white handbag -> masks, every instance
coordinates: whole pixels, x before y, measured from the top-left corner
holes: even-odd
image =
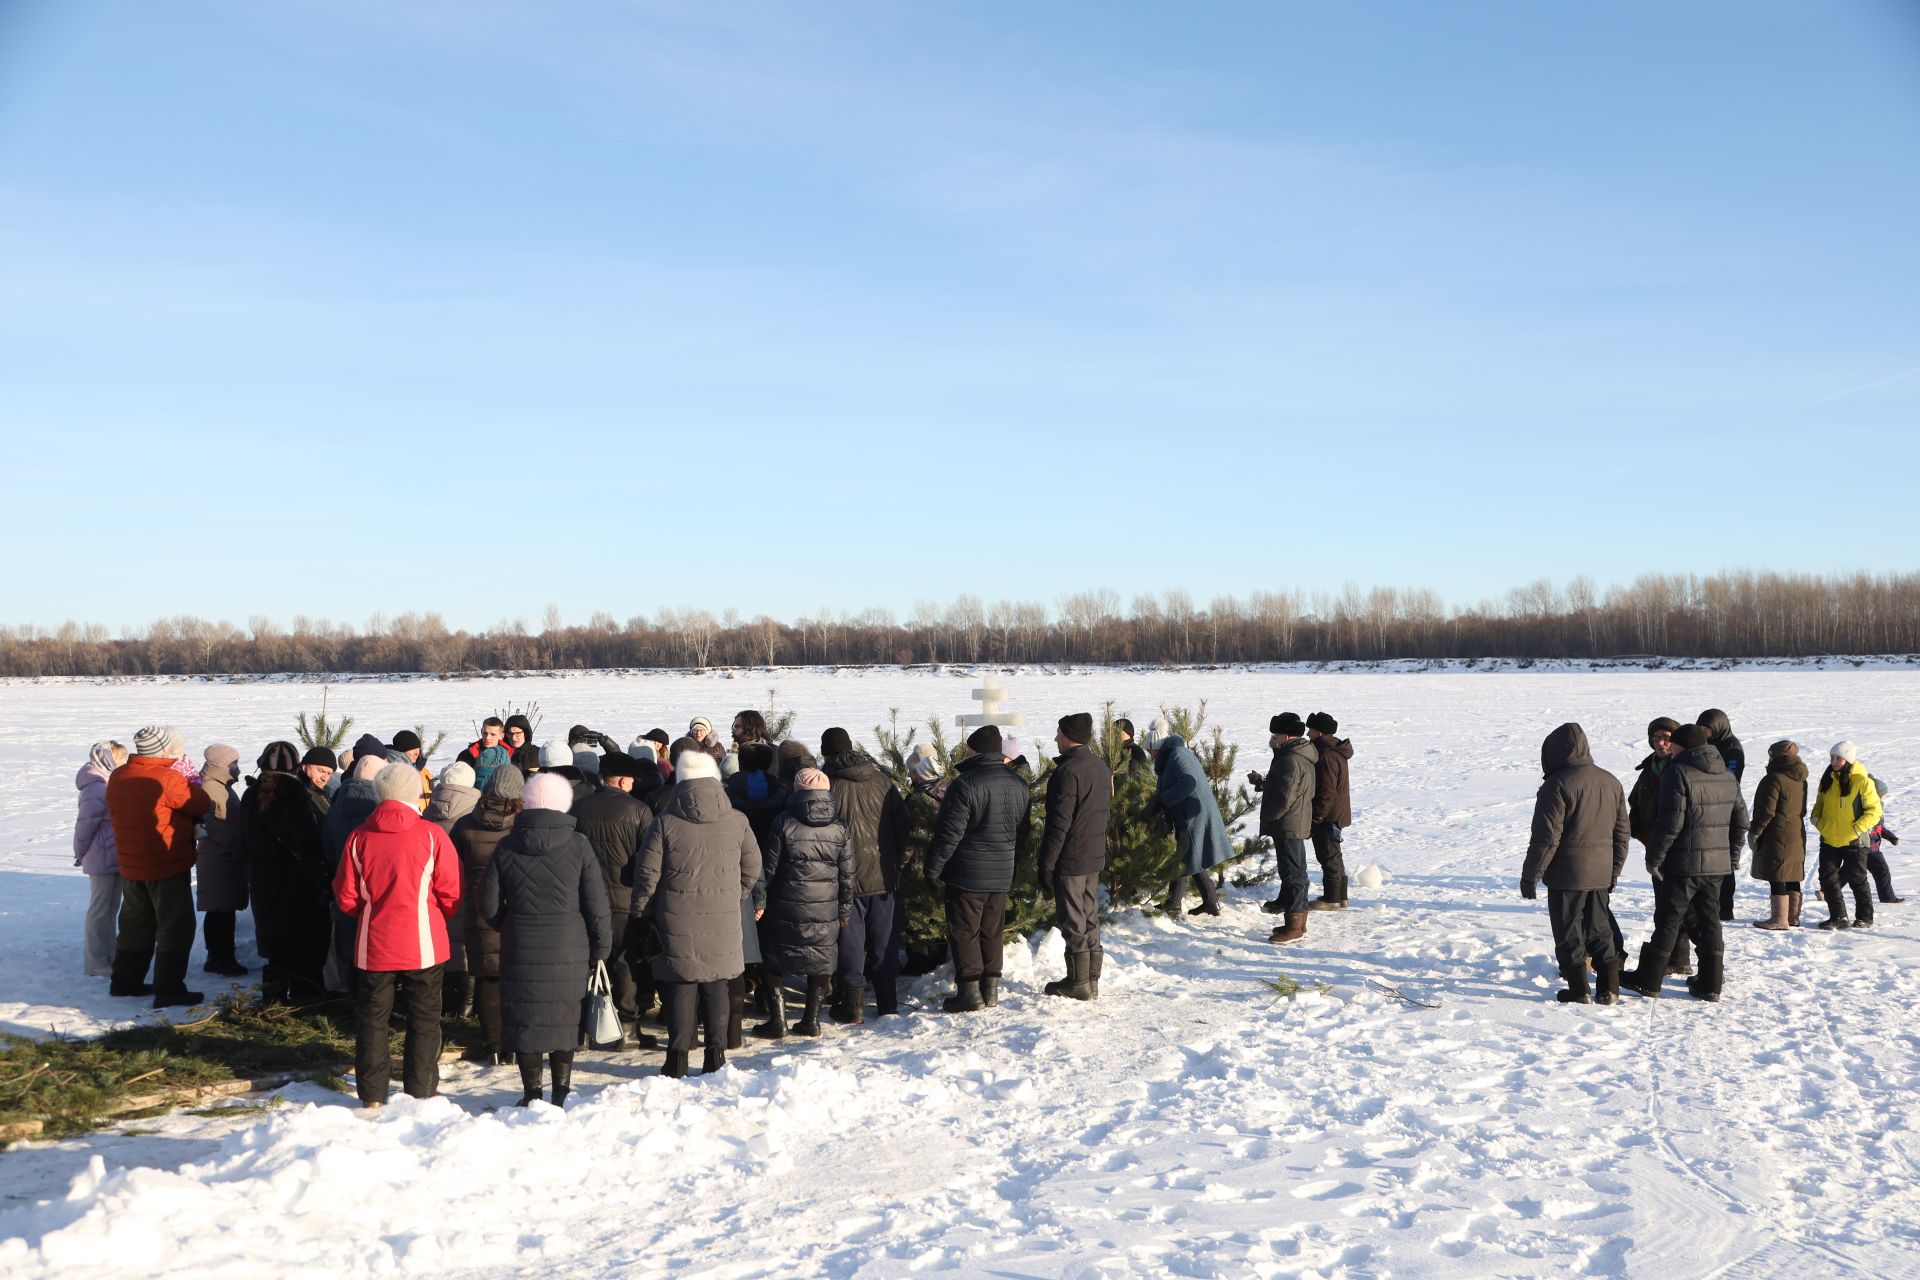
[[[588,1047],[599,1050],[620,1049],[624,1043],[624,1032],[612,994],[610,978],[604,961],[596,963],[595,970],[588,983],[584,1004],[582,1026],[583,1037]]]

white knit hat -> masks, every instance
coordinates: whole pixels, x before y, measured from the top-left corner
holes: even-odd
[[[1150,722],[1142,744],[1149,751],[1156,750],[1166,738],[1172,736],[1172,729],[1168,720],[1162,717],[1156,717]]]
[[[721,776],[719,764],[712,755],[698,748],[690,748],[682,751],[674,763],[676,778],[682,780],[709,778],[717,779]]]
[[[457,760],[443,769],[438,780],[441,785],[472,787],[476,785],[476,775],[472,767],[464,760]]]
[[[547,810],[564,813],[570,809],[574,796],[572,785],[565,777],[548,772],[540,772],[527,781],[524,793],[523,808],[530,810]]]
[[[540,747],[540,768],[544,770],[564,766],[574,765],[574,752],[562,741],[557,740]]]
[[[1858,753],[1857,748],[1851,740],[1843,740],[1834,744],[1831,750],[1831,755],[1839,758],[1849,763],[1856,763],[1858,759]]]
[[[139,729],[134,736],[133,744],[136,755],[167,759],[181,757],[185,749],[184,735],[173,726],[150,726]]]

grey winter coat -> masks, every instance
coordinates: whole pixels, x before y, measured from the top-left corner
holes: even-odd
[[[1751,872],[1755,878],[1775,882],[1798,882],[1804,877],[1807,842],[1808,771],[1804,763],[1793,756],[1770,756],[1753,802],[1750,841],[1753,852]]]
[[[694,983],[728,980],[744,971],[741,902],[752,894],[761,872],[761,853],[746,817],[731,806],[718,779],[704,778],[678,783],[656,820],[648,827],[634,862],[632,916],[653,921],[662,947],[652,966],[657,980]]]
[[[589,841],[577,832],[572,815],[538,808],[521,812],[489,862],[481,885],[479,911],[500,938],[501,1049],[510,1053],[570,1052],[579,1046],[585,990],[594,962],[606,959],[612,946],[603,876]]]
[[[1271,765],[1260,787],[1262,794],[1259,829],[1262,834],[1275,839],[1307,839],[1312,832],[1319,752],[1308,738],[1296,738],[1275,749]]]
[[[453,826],[478,806],[482,795],[478,788],[442,782],[435,785],[422,814],[424,818],[437,824],[451,837]]]
[[[1567,723],[1550,732],[1542,745],[1541,760],[1545,780],[1537,792],[1531,839],[1521,873],[1522,885],[1533,886],[1543,879],[1550,889],[1570,891],[1612,891],[1627,857],[1631,836],[1624,792],[1616,777],[1594,765],[1585,733],[1579,724]]]
[[[240,806],[229,782],[206,775],[201,785],[212,802],[212,808],[200,818],[200,834],[196,844],[195,878],[198,908],[202,911],[242,911],[248,907],[248,870]]]
[[[863,897],[897,891],[900,863],[906,844],[908,821],[904,799],[888,777],[867,754],[857,751],[829,756],[821,766],[830,779],[831,793],[838,815],[849,831],[856,868],[856,894]]]
[[[1717,748],[1710,742],[1674,757],[1664,772],[1652,838],[1647,847],[1646,864],[1654,878],[1729,875],[1734,871],[1734,860],[1744,843],[1750,818],[1738,785]]]
[[[506,802],[484,802],[474,811],[455,823],[450,835],[462,865],[462,928],[466,947],[468,970],[475,977],[498,977],[500,973],[500,935],[486,920],[479,909],[480,889],[497,848],[513,826],[515,815],[502,807]]]
[[[1011,888],[1016,859],[1029,840],[1031,794],[1027,783],[998,755],[976,755],[963,759],[940,804],[925,857],[925,876],[966,892],[1003,894]]]
[[[836,816],[835,798],[827,791],[798,791],[791,797],[786,813],[776,820],[766,843],[764,869],[766,914],[761,922],[765,935],[763,964],[784,975],[830,975],[837,965],[840,922],[850,917],[856,892],[856,860],[848,826]]]
[[[1193,875],[1226,862],[1236,856],[1217,801],[1199,759],[1179,735],[1169,735],[1155,752],[1154,763],[1158,777],[1152,808],[1163,816],[1176,840],[1181,859],[1182,874]],[[1308,800],[1311,800],[1312,763],[1308,761]]]

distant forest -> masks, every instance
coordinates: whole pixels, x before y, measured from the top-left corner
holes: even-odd
[[[1558,586],[1543,580],[1472,608],[1449,608],[1432,590],[1349,587],[1337,594],[1265,591],[1198,604],[1180,588],[1124,600],[1110,589],[1066,595],[1055,604],[960,597],[948,603],[919,602],[906,620],[880,609],[783,620],[669,607],[621,620],[601,611],[581,625],[566,625],[551,606],[538,632],[516,618],[476,633],[449,629],[434,612],[372,618],[361,628],[298,616],[284,627],[262,616],[236,624],[178,615],[116,638],[96,624],[0,627],[0,676],[319,673],[446,673],[498,670],[989,662],[1167,664],[1465,658],[1770,657],[1920,652],[1920,573],[1834,577],[1732,572],[1713,576],[1648,575],[1601,591],[1586,577]]]

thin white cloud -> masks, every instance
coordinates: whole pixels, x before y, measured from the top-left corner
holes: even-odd
[[[1863,384],[1834,392],[1813,401],[1803,408],[1810,409],[1846,397],[1896,383],[1920,374],[1920,364],[1900,372]]]

